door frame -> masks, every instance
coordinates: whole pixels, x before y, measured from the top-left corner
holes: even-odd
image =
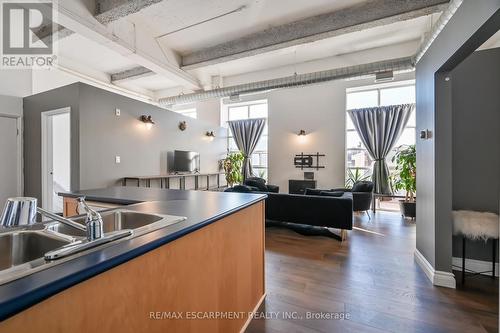
[[[71,107],[65,107],[57,109],[41,112],[41,178],[42,188],[41,199],[42,201],[40,206],[45,209],[50,210],[52,209],[52,205],[49,205],[50,202],[52,204],[51,196],[47,197],[47,192],[49,187],[48,182],[47,174],[48,170],[49,162],[47,158],[49,138],[48,137],[48,131],[49,117],[56,115],[68,113],[70,116],[70,163],[69,167],[70,173],[70,190],[71,188],[71,139],[72,135],[71,130]]]
[[[0,117],[5,118],[15,119],[16,121],[17,136],[16,140],[17,150],[16,148],[17,162],[17,196],[24,196],[24,170],[23,147],[23,131],[22,114],[18,114],[0,113]],[[0,203],[1,206],[5,203]]]

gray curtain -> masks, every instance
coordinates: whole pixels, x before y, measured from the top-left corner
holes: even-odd
[[[373,168],[373,174],[372,179],[374,183],[374,193],[391,194],[391,190],[389,180],[389,171],[385,159],[402,133],[415,106],[414,104],[403,104],[401,105],[396,105],[358,109],[348,110],[348,113],[363,143],[367,149],[370,156],[375,162]]]
[[[251,164],[251,156],[264,130],[266,120],[262,117],[257,119],[247,119],[243,120],[229,121],[229,127],[233,135],[233,137],[238,148],[244,154],[243,169],[242,171],[243,175],[243,180],[254,175]]]

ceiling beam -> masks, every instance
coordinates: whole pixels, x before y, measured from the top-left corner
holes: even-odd
[[[96,0],[96,7],[95,18],[101,23],[106,25],[121,18],[126,17],[130,15],[138,12],[143,9],[160,2],[165,0],[135,0],[131,1],[127,0]]]
[[[74,32],[57,24],[56,23],[52,31],[48,30],[47,27],[42,27],[40,31],[36,34],[44,44],[49,45],[55,41],[57,41],[69,36],[73,34]]]
[[[157,74],[147,68],[140,66],[129,69],[115,73],[111,74],[111,82],[114,83],[119,83],[117,82],[133,79],[137,79],[150,76]]]
[[[122,22],[123,24],[110,30],[104,25],[78,0],[66,0],[57,6],[58,14],[56,17],[56,23],[112,50],[131,60],[135,63],[169,79],[184,87],[192,89],[200,89],[201,85],[195,77],[179,68],[179,61],[175,59],[175,54],[171,51],[161,47],[151,35],[137,27],[130,28],[128,22]],[[147,3],[156,2],[160,0],[144,1],[139,0],[134,2],[140,3],[149,2]],[[122,13],[125,15],[130,15],[131,11],[127,11]],[[138,11],[137,5],[133,10]],[[125,2],[115,0],[114,3],[119,2]],[[141,38],[135,38],[139,35]]]
[[[450,0],[370,0],[370,1],[332,12],[311,17],[290,23],[269,28],[259,32],[190,53],[182,57],[182,68],[188,70],[256,55],[293,46],[299,45],[354,32],[411,19],[443,11]]]
[[[119,19],[138,12],[143,9],[165,0],[136,0],[132,1],[122,0],[97,0],[95,4],[95,9],[94,18],[102,24],[107,25]],[[47,44],[52,42],[52,40],[59,40],[64,38],[73,34],[74,32],[64,27],[57,25],[53,31],[43,31],[47,27],[43,27],[38,35],[43,42]]]

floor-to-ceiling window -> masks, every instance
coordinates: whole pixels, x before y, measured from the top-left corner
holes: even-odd
[[[227,128],[227,149],[228,153],[237,152],[238,149],[226,122],[233,120],[261,118],[268,118],[268,107],[267,100],[256,100],[256,101],[226,104],[222,104],[221,111],[221,126]],[[267,179],[268,171],[268,126],[267,122],[264,131],[251,157],[252,165],[255,174],[263,178]]]
[[[346,110],[361,108],[410,103],[415,103],[415,85],[414,80],[394,83],[389,83],[365,87],[349,88],[346,93]],[[348,114],[346,117],[346,181],[354,175],[364,178],[370,178],[371,174],[373,162],[361,140]],[[413,112],[400,138],[386,160],[392,174],[394,170],[395,166],[391,161],[398,147],[405,145],[411,145],[415,144],[416,136],[416,123],[415,112]]]

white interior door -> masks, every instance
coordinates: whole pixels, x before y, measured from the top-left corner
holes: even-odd
[[[42,205],[43,207],[57,213],[63,212],[63,199],[57,193],[70,190],[70,111],[68,107],[64,109],[50,111],[42,113]]]
[[[18,182],[20,170],[18,154],[18,148],[17,118],[0,116],[0,211],[1,211],[7,198],[18,196],[20,195],[19,190]]]

